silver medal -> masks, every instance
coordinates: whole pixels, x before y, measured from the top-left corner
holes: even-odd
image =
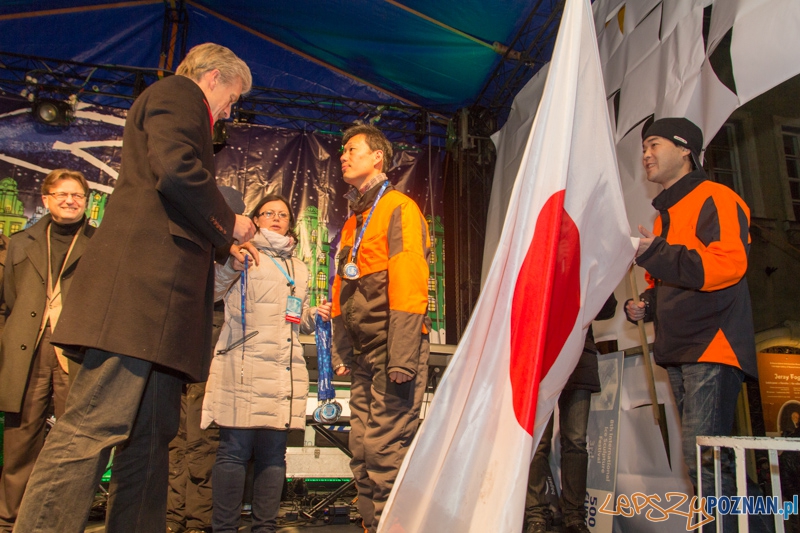
[[[353,262],[349,262],[344,265],[343,274],[346,279],[353,280],[360,278],[360,272],[358,266]]]

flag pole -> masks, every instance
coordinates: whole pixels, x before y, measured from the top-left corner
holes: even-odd
[[[643,318],[637,321],[638,330],[645,364],[647,384],[652,406],[654,419],[659,426],[668,462],[671,469],[671,462],[668,431],[664,404],[659,404],[656,392],[653,365],[651,359],[648,341]],[[629,270],[629,285],[631,290],[633,302],[638,305],[641,301],[639,297],[633,263]]]

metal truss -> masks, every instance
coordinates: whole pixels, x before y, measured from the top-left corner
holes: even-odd
[[[457,117],[459,140],[448,153],[445,170],[445,243],[446,247],[445,264],[445,299],[447,303],[446,327],[450,344],[460,340],[478,297],[481,287],[481,276],[487,216],[496,157],[493,142],[486,136],[468,136],[465,131],[482,131],[490,129],[490,123],[481,123],[481,119],[492,119],[486,115],[473,116],[466,110],[462,110]]]
[[[445,266],[446,271],[447,331],[452,332],[457,340],[461,338],[480,292],[485,231],[496,156],[490,137],[507,119],[513,99],[526,82],[550,59],[563,10],[565,0],[538,0],[473,105],[460,111],[455,120],[457,127],[456,143],[451,143],[446,174],[445,209],[447,252]]]
[[[350,99],[338,96],[314,94],[270,88],[254,87],[246,98],[242,99],[234,116],[237,121],[264,123],[275,126],[293,129],[309,129],[336,133],[356,123],[372,124],[378,127],[393,141],[421,144],[428,135],[442,142],[446,137],[447,119],[438,115],[433,115],[423,108],[402,104]]]
[[[80,101],[94,104],[120,108],[128,108],[141,91],[164,75],[166,71],[119,66],[101,65],[56,60],[8,53],[0,53],[0,94],[8,98],[21,98],[32,102],[35,98],[51,98],[75,102]]]
[[[447,134],[447,118],[429,113],[426,109],[404,104],[350,99],[337,96],[307,93],[254,86],[250,93],[234,107],[233,116],[236,121],[295,129],[337,133],[356,123],[369,123],[380,127],[391,141],[421,145],[429,135],[434,144],[443,145]],[[57,60],[0,52],[0,95],[32,101],[37,98],[50,98],[127,109],[145,88],[159,79],[172,74],[169,70],[137,68],[113,65],[99,65]]]
[[[186,46],[189,16],[183,0],[164,0],[165,8],[164,19],[162,29],[162,39],[159,63],[159,68],[164,68],[172,70],[175,63],[185,57],[186,53]]]
[[[504,123],[510,110],[513,99],[519,91],[541,67],[550,60],[564,7],[565,0],[538,0],[524,23],[510,44],[503,57],[482,89],[473,107],[488,109],[500,126]]]

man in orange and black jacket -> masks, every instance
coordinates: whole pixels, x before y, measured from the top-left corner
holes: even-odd
[[[343,136],[342,173],[345,181],[353,187],[348,197],[353,214],[343,226],[332,295],[332,361],[336,375],[352,375],[350,406],[351,410],[349,448],[353,454],[351,465],[358,492],[358,509],[366,532],[374,532],[404,457],[419,424],[420,409],[427,378],[430,320],[427,316],[429,271],[427,260],[430,244],[426,221],[414,201],[393,188],[385,175],[392,158],[391,144],[377,128],[364,125],[348,129]]]
[[[647,270],[648,288],[641,296],[642,302],[635,304],[629,299],[625,308],[628,319],[633,322],[640,319],[655,321],[654,361],[667,369],[681,419],[684,457],[693,485],[697,485],[696,435],[730,435],[733,428],[736,401],[744,378],[757,376],[751,304],[746,277],[749,248],[749,208],[732,189],[709,180],[698,161],[703,142],[702,130],[685,118],[665,118],[653,122],[643,133],[643,162],[648,181],[662,185],[664,189],[652,202],[659,213],[652,233],[639,226],[642,235],[635,263]],[[727,455],[723,454],[723,489],[725,494],[735,494],[734,478]],[[702,476],[703,494],[712,494],[714,485],[712,470],[703,467]]]

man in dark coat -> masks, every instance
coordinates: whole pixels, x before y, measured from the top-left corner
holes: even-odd
[[[8,320],[0,350],[0,410],[5,412],[3,451],[4,464],[0,478],[0,532],[11,532],[28,480],[44,441],[46,422],[52,407],[57,418],[63,414],[69,386],[68,371],[78,367],[74,362],[69,369],[66,358],[55,350],[49,341],[51,330],[57,323],[62,300],[68,294],[73,274],[85,248],[95,229],[88,224],[85,214],[88,184],[82,173],[58,168],[47,175],[42,185],[42,202],[51,211],[31,227],[12,236],[7,255],[3,295]]]
[[[83,361],[75,377],[66,411],[51,432],[36,464],[17,521],[18,532],[82,533],[101,476],[106,467],[112,447],[116,446],[106,521],[106,532],[157,532],[165,529],[169,441],[177,434],[182,380],[204,381],[211,350],[214,248],[229,249],[233,255],[243,258],[235,241],[246,242],[256,231],[250,219],[233,213],[216,187],[212,139],[213,121],[229,116],[231,105],[252,86],[249,67],[225,47],[209,43],[192,48],[175,75],[156,82],[139,96],[127,115],[120,175],[102,224],[84,253],[52,342],[70,350],[70,356]]]
[[[597,353],[591,325],[587,331],[583,353],[558,399],[559,415],[559,428],[561,448],[561,493],[559,504],[562,515],[563,533],[587,533],[585,499],[589,456],[587,449],[586,436],[591,404],[591,394],[601,391]],[[549,460],[555,415],[551,414],[549,421],[536,449],[529,468],[528,487],[526,498],[526,533],[543,533],[552,531],[553,515],[549,507],[548,493],[552,476]],[[615,316],[617,301],[613,292],[594,320],[608,320]]]
[[[200,533],[211,530],[212,508],[212,471],[219,442],[219,429],[215,424],[205,429],[200,427],[206,382],[187,383],[181,396],[181,407],[180,424],[177,434],[169,446],[170,459],[166,533]],[[228,186],[219,187],[227,203],[235,213],[242,214],[246,207],[242,197],[242,193]],[[224,321],[224,300],[215,301],[212,337],[212,346],[216,346]],[[227,260],[227,251],[218,258],[221,262]]]

